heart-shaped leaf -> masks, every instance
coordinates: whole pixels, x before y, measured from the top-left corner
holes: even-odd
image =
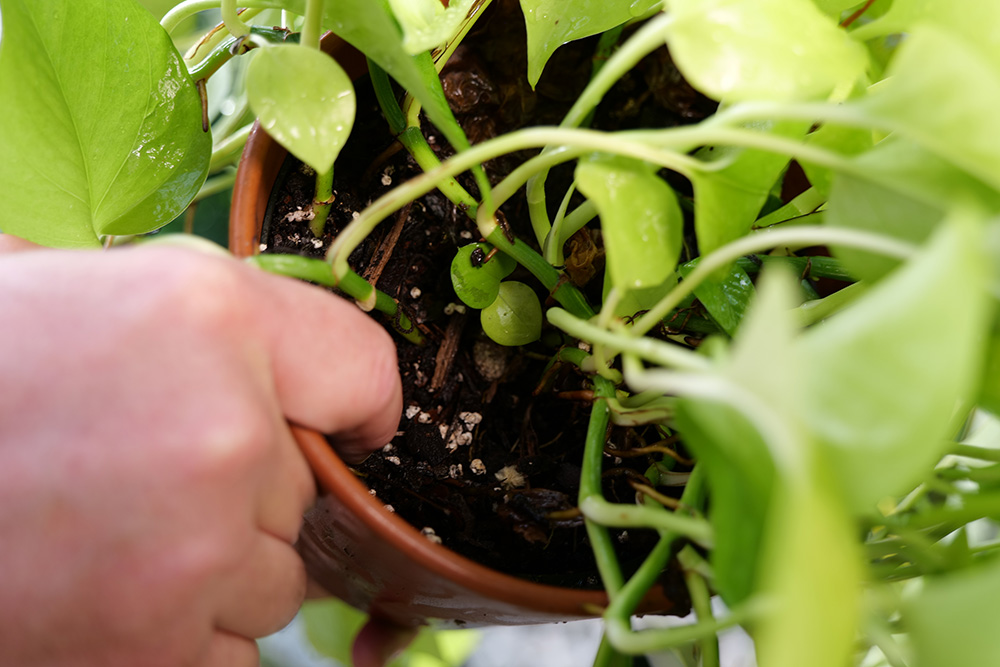
[[[46,245],[73,247],[97,246],[101,235],[136,234],[151,231],[169,222],[189,204],[205,181],[211,150],[211,135],[202,130],[200,97],[170,39],[148,11],[133,0],[107,0],[99,5],[53,0],[0,0],[3,22],[3,40],[0,44],[0,99],[4,100],[4,117],[0,127],[0,229]]]
[[[659,0],[520,0],[526,26],[528,50],[528,80],[532,88],[536,85],[548,60],[558,47],[568,42],[602,33],[631,19],[646,13],[658,4]]]
[[[542,317],[541,305],[536,294],[528,285],[515,281],[501,282],[498,295],[494,302],[481,311],[481,324],[484,332],[499,345],[512,346],[525,345],[538,339],[541,333]]]
[[[501,281],[511,273],[516,266],[516,262],[505,254],[497,252],[486,261],[493,247],[488,244],[482,243],[474,243],[460,248],[453,259],[450,273],[453,287],[458,297],[468,306],[479,309],[485,308],[495,301],[499,293]]]
[[[247,71],[248,98],[264,129],[295,156],[321,173],[329,172],[347,139],[354,121],[356,105],[352,81],[337,62],[321,51],[294,44],[288,44],[264,49],[254,57]]]

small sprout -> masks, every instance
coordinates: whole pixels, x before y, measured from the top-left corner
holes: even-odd
[[[500,482],[504,489],[509,490],[516,488],[520,488],[526,486],[526,478],[514,465],[510,465],[503,468],[495,474],[495,478]]]
[[[541,305],[536,294],[528,285],[515,281],[508,281],[501,284],[496,300],[481,312],[481,322],[484,332],[499,345],[509,346],[525,345],[538,339],[541,335],[542,319]]]

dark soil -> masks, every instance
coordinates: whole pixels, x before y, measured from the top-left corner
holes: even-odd
[[[397,338],[406,409],[395,440],[356,469],[378,498],[430,538],[489,567],[538,581],[585,588],[600,587],[583,524],[575,510],[583,445],[590,409],[589,385],[573,367],[549,363],[563,340],[557,331],[545,331],[541,341],[522,348],[503,348],[483,336],[476,311],[464,309],[450,285],[449,266],[457,248],[479,239],[474,223],[447,199],[434,191],[386,221],[351,258],[353,268],[396,299],[430,341],[422,347]],[[589,76],[595,40],[587,40],[559,50],[534,92],[524,80],[523,23],[516,18],[517,2],[498,0],[468,41],[476,46],[460,48],[441,75],[454,112],[474,143],[521,125],[557,124]],[[337,232],[362,208],[396,184],[421,172],[389,134],[366,79],[356,83],[360,107],[354,133],[338,162],[334,204],[323,240],[314,239],[301,218],[312,196],[313,177],[291,158],[279,178],[262,238],[267,251],[321,257]],[[664,49],[649,57],[616,88],[599,110],[594,123],[606,128],[675,125],[700,119],[715,109],[682,82]],[[653,428],[613,428],[608,432],[604,493],[612,501],[634,502],[636,491],[631,485],[654,461],[648,456],[619,456],[612,450],[625,450],[661,439]],[[573,240],[572,277],[583,289],[599,294],[600,286],[584,284],[601,263],[600,237],[593,233]],[[636,566],[657,537],[649,531],[613,531],[622,564]],[[531,238],[522,200],[512,200],[502,210],[521,239]],[[529,154],[502,158],[485,165],[494,184]],[[432,127],[424,127],[429,142],[445,158],[451,151]],[[683,584],[673,575],[668,583],[672,595],[684,599]],[[459,180],[474,193],[471,179]],[[565,186],[572,173],[561,174]],[[527,274],[521,280],[537,285]]]

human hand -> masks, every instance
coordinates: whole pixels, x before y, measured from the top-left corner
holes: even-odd
[[[289,432],[285,419],[335,435],[342,455],[355,460],[392,439],[402,406],[393,345],[387,334],[352,305],[308,285],[265,274],[235,261],[172,248],[145,247],[100,253],[43,250],[0,255],[0,565],[0,665],[257,666],[256,638],[281,628],[297,611],[307,585],[302,563],[293,548],[303,512],[315,495],[313,479]],[[30,247],[0,234],[0,248],[11,250]]]

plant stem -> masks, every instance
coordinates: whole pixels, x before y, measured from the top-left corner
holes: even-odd
[[[301,35],[300,44],[310,48],[320,49],[321,28],[324,0],[306,0],[306,6],[303,25]]]
[[[678,556],[678,561],[684,569],[685,581],[689,591],[694,611],[699,622],[710,622],[714,620],[711,604],[711,595],[706,580],[697,570],[693,561],[699,560],[689,545],[683,549]],[[701,638],[701,667],[720,667],[720,659],[718,637],[714,634]]]
[[[951,451],[953,455],[977,459],[996,463],[1000,463],[1000,449],[997,449],[958,443],[954,445]]]
[[[221,0],[220,9],[223,21],[227,29],[233,37],[242,38],[250,34],[250,27],[241,20],[237,6],[237,0]]]
[[[235,168],[229,168],[210,178],[203,184],[193,201],[197,202],[218,193],[223,192],[231,188],[235,184],[237,173]]]
[[[257,255],[247,258],[246,262],[268,272],[312,282],[329,287],[337,288],[357,300],[363,309],[370,310],[362,304],[370,304],[375,309],[389,317],[394,329],[406,339],[416,344],[423,344],[425,340],[420,332],[398,305],[395,299],[375,288],[361,277],[352,271],[346,276],[338,280],[333,274],[329,264],[321,260],[294,255],[270,254],[272,255]]]
[[[601,486],[601,479],[603,455],[610,413],[606,401],[599,399],[615,397],[615,385],[597,375],[593,380],[595,400],[592,406],[585,442],[578,498],[578,503],[582,511],[585,504],[596,499],[603,501]],[[586,529],[593,549],[597,567],[609,599],[613,599],[624,584],[624,580],[611,539],[607,528],[584,512]]]
[[[209,167],[209,173],[214,173],[226,166],[233,164],[239,157],[245,145],[253,126],[252,124],[247,124],[221,141],[213,150]]]
[[[552,308],[547,311],[547,318],[550,323],[573,337],[589,342],[603,344],[618,350],[632,353],[654,364],[690,371],[704,371],[709,369],[711,364],[707,358],[680,346],[652,338],[632,335],[629,331],[613,332],[576,317],[564,310],[557,308]]]
[[[314,216],[310,224],[310,228],[315,238],[322,238],[328,216],[335,198],[333,192],[334,170],[332,166],[328,171],[316,173],[315,192],[313,202],[313,210]]]

